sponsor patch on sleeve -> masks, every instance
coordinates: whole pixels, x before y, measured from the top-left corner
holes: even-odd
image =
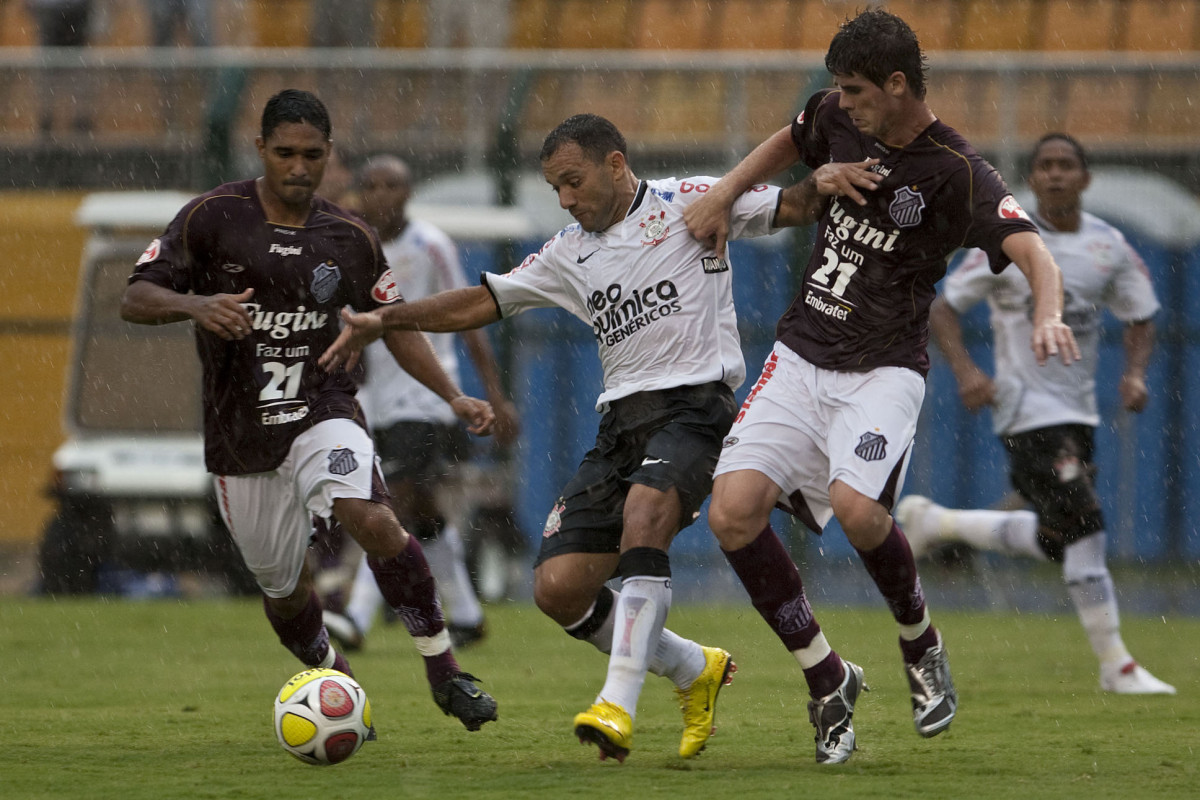
[[[713,256],[711,257],[702,257],[702,263],[703,271],[708,274],[720,273],[728,271],[729,265],[725,258],[718,257]]]
[[[159,257],[161,250],[161,239],[155,238],[146,248],[142,254],[137,260],[136,265],[140,265],[154,261]]]
[[[1001,201],[998,207],[998,213],[1001,218],[1006,219],[1023,219],[1029,221],[1029,217],[1013,195],[1007,195]]]
[[[391,269],[387,269],[379,278],[373,288],[371,293],[373,298],[380,303],[391,303],[399,300],[401,296]]]

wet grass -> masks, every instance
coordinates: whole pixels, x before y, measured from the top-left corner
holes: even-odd
[[[741,669],[720,700],[719,734],[699,758],[684,762],[675,755],[680,724],[669,684],[651,676],[643,693],[632,755],[623,766],[601,762],[570,735],[570,717],[587,705],[602,682],[605,660],[587,646],[565,636],[533,608],[522,604],[489,607],[490,638],[460,658],[500,700],[500,721],[470,734],[433,706],[418,657],[400,626],[382,627],[352,663],[373,704],[379,739],[342,766],[318,769],[293,760],[278,747],[271,731],[271,698],[298,666],[275,642],[257,602],[241,600],[131,602],[0,598],[0,794],[6,798],[440,798],[678,797],[973,798],[1085,797],[1089,798],[1196,797],[1200,748],[1200,619],[1125,616],[1124,637],[1145,665],[1181,690],[1177,697],[1116,697],[1099,691],[1088,645],[1073,616],[938,612],[961,697],[960,716],[945,735],[926,741],[914,733],[892,625],[882,607],[819,612],[831,644],[864,667],[870,690],[855,713],[860,749],[845,766],[816,766],[798,667],[749,607],[682,605],[672,610],[671,624],[679,633],[731,649]]]

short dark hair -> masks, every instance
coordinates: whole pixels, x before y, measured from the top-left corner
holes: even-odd
[[[903,72],[916,98],[923,100],[926,93],[925,79],[927,64],[916,35],[903,19],[881,9],[869,9],[843,23],[831,41],[825,60],[826,68],[833,74],[859,74],[881,88],[892,72]]]
[[[328,111],[319,98],[307,91],[294,89],[285,89],[272,96],[264,106],[261,123],[261,135],[264,140],[280,125],[286,123],[301,123],[306,122],[318,129],[328,141],[331,137],[331,123]]]
[[[1062,132],[1052,132],[1044,135],[1036,142],[1030,153],[1029,159],[1031,170],[1043,145],[1052,141],[1061,141],[1066,143],[1074,149],[1084,171],[1089,171],[1089,163],[1087,153],[1079,141],[1069,134]]]
[[[540,160],[544,161],[552,156],[564,143],[575,142],[592,162],[600,163],[611,152],[616,151],[625,156],[627,147],[625,138],[611,121],[594,114],[577,114],[566,119],[546,136],[541,150]]]

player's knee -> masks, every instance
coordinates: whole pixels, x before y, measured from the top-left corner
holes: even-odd
[[[1073,514],[1060,514],[1052,524],[1042,524],[1037,533],[1037,542],[1049,560],[1055,563],[1063,563],[1067,550],[1078,544],[1089,540],[1103,531],[1103,520],[1099,509]]]
[[[595,596],[581,591],[579,587],[537,572],[534,579],[533,596],[534,602],[541,611],[559,624],[565,626],[571,625],[576,622],[584,615],[595,600]]]
[[[709,510],[708,517],[709,525],[722,549],[729,551],[740,549],[754,540],[766,525],[766,521],[756,524],[752,515],[748,514],[746,509],[730,502],[719,502],[714,498]]]
[[[862,494],[839,481],[835,481],[830,492],[831,507],[851,544],[860,551],[871,550],[880,545],[891,532],[893,525],[892,517],[884,506],[873,498]]]

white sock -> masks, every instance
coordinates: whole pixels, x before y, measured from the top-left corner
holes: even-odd
[[[632,718],[636,716],[636,707],[649,665],[662,635],[671,600],[669,577],[634,576],[624,580],[615,606],[612,644],[606,681],[597,699],[620,705]]]
[[[664,627],[648,669],[653,674],[669,678],[678,688],[685,689],[691,686],[704,670],[706,663],[703,649],[698,643],[684,638]]]
[[[704,653],[700,645],[693,641],[684,638],[664,627],[648,667],[650,673],[670,679],[678,688],[687,688],[698,678],[706,665]],[[616,604],[615,600],[608,616],[585,641],[589,642],[601,652],[607,655],[611,652]],[[594,611],[594,604],[580,620],[564,628],[569,632],[587,620]]]
[[[456,526],[447,523],[436,539],[421,543],[425,556],[438,588],[438,592],[446,608],[447,624],[465,627],[473,627],[483,622],[483,612],[473,588],[465,562],[465,552],[460,534]]]
[[[360,559],[345,611],[347,615],[364,635],[370,630],[380,610],[386,603],[373,574],[367,563],[365,552]]]
[[[1133,659],[1119,634],[1120,623],[1114,585],[1105,561],[1106,536],[1102,531],[1067,546],[1064,550],[1063,575],[1072,601],[1094,652],[1101,664],[1124,664]]]
[[[995,552],[1010,556],[1025,556],[1045,561],[1047,557],[1037,542],[1038,518],[1034,512],[1025,510],[1013,511],[944,509],[938,506],[930,506],[925,521],[943,540],[964,542],[978,549]]]

